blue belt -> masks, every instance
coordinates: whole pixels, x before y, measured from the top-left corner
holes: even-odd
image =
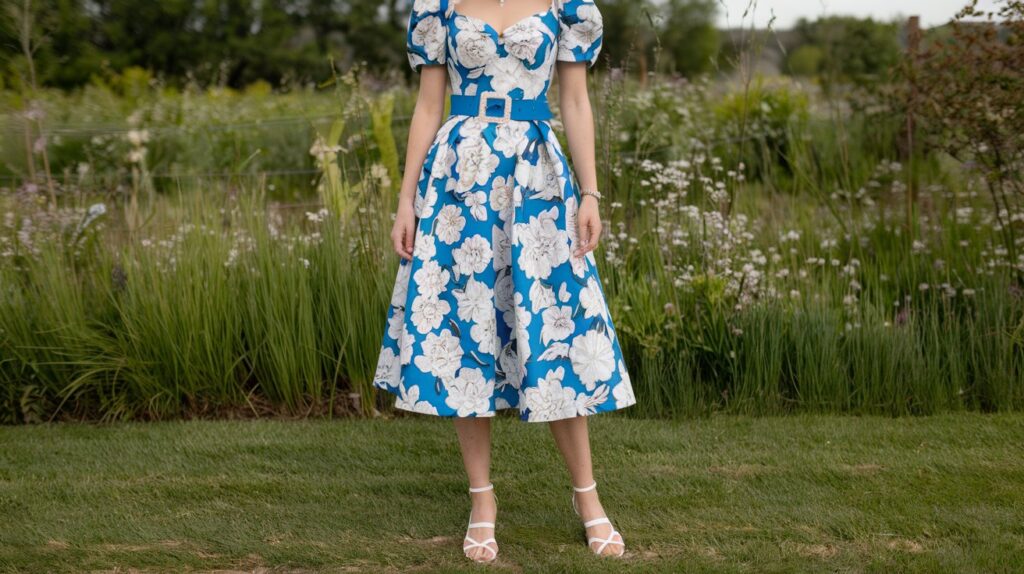
[[[485,92],[475,96],[451,95],[450,115],[456,115],[480,117],[488,121],[503,122],[510,120],[547,120],[553,117],[550,107],[546,98],[527,99],[515,99],[503,94],[492,92]]]

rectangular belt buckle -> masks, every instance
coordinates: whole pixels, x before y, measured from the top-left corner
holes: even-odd
[[[484,92],[479,95],[480,101],[479,100],[478,116],[488,121],[502,123],[508,122],[511,118],[512,106],[512,99],[510,96],[491,91]],[[504,106],[503,115],[499,117],[489,116],[486,112],[487,105],[489,100],[496,100],[498,99],[504,100]]]

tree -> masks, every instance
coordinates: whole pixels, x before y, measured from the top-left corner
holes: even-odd
[[[806,44],[789,53],[787,60],[787,67],[790,74],[798,76],[815,76],[820,73],[824,59],[824,51],[819,47],[814,45]]]
[[[661,40],[671,70],[690,76],[710,71],[719,50],[720,42],[719,34],[715,24],[717,8],[716,0],[668,0],[663,6],[664,24],[661,28]]]
[[[870,18],[862,19],[851,17],[827,17],[811,22],[805,19],[799,20],[795,28],[799,45],[815,46],[821,50],[820,73],[826,84],[842,82],[869,83],[884,77],[901,58],[901,49],[899,39],[899,28],[897,24],[878,22]]]
[[[600,5],[604,23],[602,58],[615,66],[629,66],[644,74],[654,66],[656,55],[660,57],[659,65],[665,70],[691,75],[710,71],[720,43],[715,23],[717,0],[603,0]],[[661,54],[655,54],[660,46]]]
[[[37,56],[42,84],[70,88],[88,82],[91,77],[140,67],[172,84],[193,76],[203,83],[220,83],[237,88],[260,79],[275,84],[285,80],[320,81],[330,77],[329,58],[334,60],[342,70],[363,61],[371,71],[385,74],[400,70],[410,73],[406,64],[405,45],[406,22],[413,0],[51,0],[39,3],[38,16],[44,39]],[[605,24],[603,60],[619,67],[628,64],[642,73],[654,68],[656,52],[663,69],[694,75],[708,70],[719,43],[713,23],[717,0],[599,0]],[[17,58],[5,50],[0,57],[7,78],[16,77],[9,71]],[[13,45],[9,22],[0,23],[0,41]]]
[[[972,171],[983,176],[1003,245],[1006,261],[1016,272],[1018,284],[1024,284],[1024,257],[1021,253],[1021,237],[1024,218],[1024,107],[1021,96],[1024,91],[1024,0],[999,0],[991,10],[980,9],[978,0],[971,0],[951,24],[948,34],[933,41],[926,51],[918,56],[910,55],[904,67],[908,90],[918,102],[919,115],[929,145],[973,166]]]

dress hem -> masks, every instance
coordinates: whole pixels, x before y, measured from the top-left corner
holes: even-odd
[[[464,417],[460,417],[455,413],[428,412],[402,406],[397,399],[393,406],[396,410],[438,418],[493,418],[500,411],[522,410],[517,406],[512,405],[497,408],[491,412]],[[636,405],[635,397],[633,401],[623,404],[615,404],[609,407],[599,408],[591,412],[578,413],[572,416],[542,419],[530,419],[521,415],[517,418],[522,421],[532,423],[553,422],[561,420],[567,420],[583,416],[592,416],[596,414],[615,412]],[[400,397],[397,391],[385,386],[376,386],[375,388],[385,391],[398,399]]]

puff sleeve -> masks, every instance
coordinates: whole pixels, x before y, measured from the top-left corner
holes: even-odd
[[[557,60],[569,62],[587,62],[588,67],[593,66],[596,62],[603,43],[603,23],[602,16],[594,0],[560,0],[559,5],[560,33],[558,44]]]
[[[423,65],[442,65],[446,63],[447,47],[447,28],[445,15],[447,0],[415,0],[409,20],[407,31],[407,52],[409,63],[414,71],[419,71]]]

